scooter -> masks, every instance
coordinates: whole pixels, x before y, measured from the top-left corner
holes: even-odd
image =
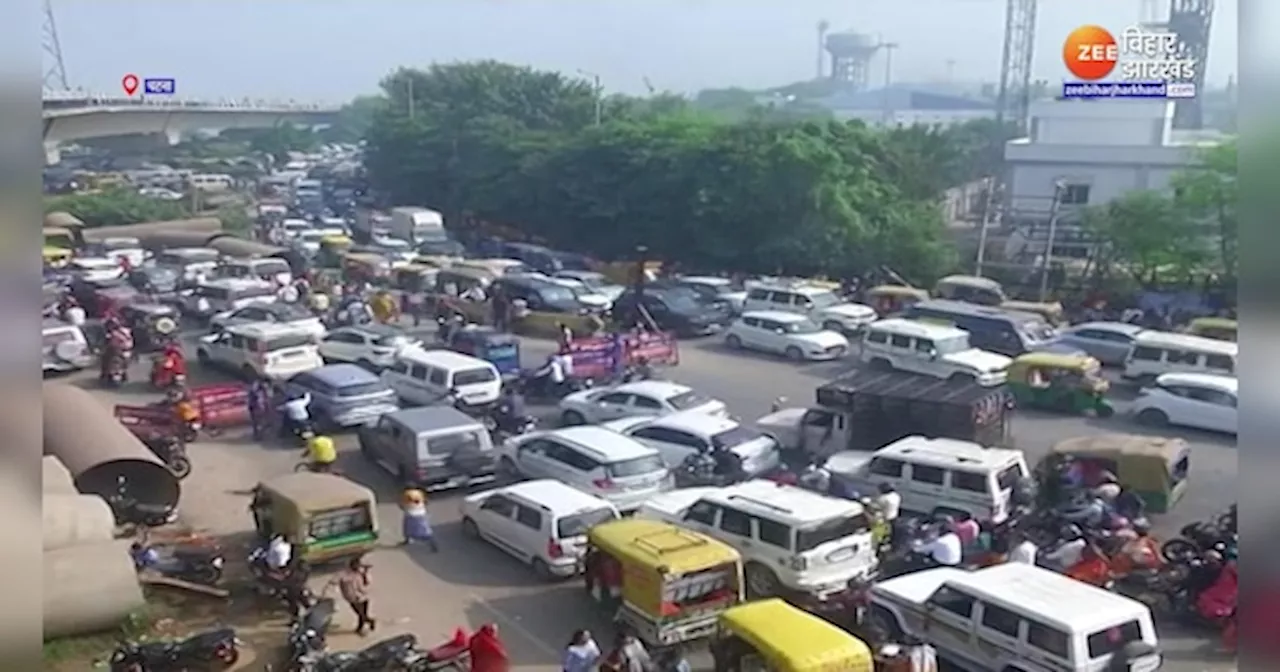
[[[187,546],[168,549],[157,549],[156,554],[160,559],[151,563],[140,563],[139,559],[147,554],[140,553],[135,555],[135,562],[139,564],[138,569],[150,569],[164,575],[191,582],[211,586],[215,585],[222,579],[225,559],[220,549],[202,546]]]
[[[325,651],[327,646],[327,633],[331,623],[336,606],[333,598],[321,598],[312,605],[298,618],[293,621],[287,634],[288,657],[295,669],[302,661]]]
[[[107,352],[102,355],[108,359],[104,365],[101,379],[103,383],[109,387],[119,387],[128,382],[128,364],[131,359],[131,353],[126,352],[120,353]]]
[[[111,672],[175,672],[191,669],[228,669],[239,660],[239,648],[242,644],[232,628],[222,628],[197,634],[184,640],[169,642],[126,642],[117,647],[111,656],[109,665]]]
[[[185,451],[185,445],[188,435],[192,435],[198,430],[198,426],[193,430],[189,425],[184,427],[181,438],[168,437],[163,439],[147,440],[146,445],[163,461],[173,475],[180,480],[189,476],[192,470],[192,465]]]
[[[295,604],[308,609],[320,603],[307,585],[309,570],[305,565],[297,565],[282,572],[273,571],[266,563],[266,547],[259,545],[252,549],[246,559],[246,564],[254,578],[253,587],[259,596],[278,601],[288,607]]]

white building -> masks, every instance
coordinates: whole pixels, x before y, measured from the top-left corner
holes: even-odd
[[[840,121],[859,120],[870,125],[881,125],[907,127],[918,125],[929,126],[948,126],[978,119],[994,118],[994,106],[990,101],[979,98],[948,94],[907,85],[894,85],[884,89],[836,94],[813,102],[831,110],[834,117]]]
[[[1135,190],[1168,190],[1171,178],[1195,162],[1199,151],[1223,141],[1223,135],[1175,131],[1171,127],[1174,105],[1170,100],[1043,100],[1031,104],[1030,136],[1009,141],[1005,148],[1005,158],[1009,172],[1008,193],[1010,211],[1024,215],[1051,209],[1056,183],[1065,184],[1062,205],[1064,212],[1081,206],[1102,204]]]

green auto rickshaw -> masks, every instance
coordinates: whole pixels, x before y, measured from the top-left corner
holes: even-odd
[[[1090,356],[1039,352],[1033,352],[1016,357],[1007,372],[1007,384],[1020,407],[1080,414],[1093,413],[1099,417],[1111,417],[1115,409],[1105,398],[1110,384],[1101,375],[1101,364]]]
[[[1084,483],[1088,487],[1096,486],[1104,473],[1111,473],[1122,487],[1132,491],[1143,499],[1148,513],[1168,513],[1187,490],[1190,464],[1190,446],[1185,440],[1178,438],[1113,433],[1072,438],[1056,444],[1036,470],[1044,474],[1052,474],[1064,460],[1069,459],[1080,465]]]
[[[1186,332],[1191,335],[1207,338],[1232,342],[1237,342],[1239,325],[1237,320],[1220,317],[1203,317],[1193,319],[1187,327]]]

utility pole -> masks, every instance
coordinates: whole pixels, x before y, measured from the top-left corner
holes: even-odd
[[[879,47],[884,50],[885,59],[883,105],[884,123],[888,126],[892,121],[893,113],[890,87],[892,83],[892,67],[893,53],[900,45],[894,42],[882,42]]]
[[[602,124],[603,116],[603,93],[600,75],[594,73],[579,69],[577,73],[592,80],[594,96],[594,125],[598,126]]]
[[[1042,260],[1041,279],[1039,291],[1039,302],[1043,303],[1047,300],[1048,286],[1054,247],[1056,242],[1057,227],[1063,198],[1067,187],[1064,182],[1060,180],[1055,182],[1053,200],[1049,212],[1048,235]]]

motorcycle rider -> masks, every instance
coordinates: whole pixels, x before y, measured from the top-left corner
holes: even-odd
[[[566,352],[550,355],[543,367],[534,372],[532,380],[534,390],[538,392],[539,396],[548,397],[558,396],[572,374],[573,358]]]
[[[59,306],[59,313],[62,320],[72,325],[79,327],[85,324],[87,317],[85,310],[74,297],[68,294],[64,296]]]
[[[336,446],[331,438],[324,436],[313,436],[307,440],[307,449],[305,454],[309,459],[309,466],[312,471],[318,473],[328,473],[332,471],[332,467],[337,458]]]
[[[284,420],[281,424],[281,437],[286,438],[290,432],[300,435],[305,431],[310,429],[309,405],[311,401],[310,392],[292,392],[281,405],[281,412]]]
[[[185,381],[187,374],[186,359],[180,344],[175,340],[170,340],[165,345],[159,357],[155,360],[153,378],[158,386],[168,386],[177,384],[181,381]]]
[[[911,550],[929,566],[955,567],[961,565],[963,558],[963,547],[960,537],[953,531],[954,521],[948,516],[942,516],[937,522],[938,534],[931,539],[918,541],[912,544]]]
[[[494,417],[497,428],[501,431],[512,433],[518,432],[528,416],[525,412],[525,400],[518,390],[510,385],[503,385],[502,392],[495,410]]]
[[[726,446],[714,446],[711,456],[715,463],[714,474],[721,480],[727,483],[735,483],[745,480],[747,476],[741,457]]]
[[[1056,548],[1041,555],[1042,561],[1045,566],[1056,571],[1065,571],[1079,563],[1083,558],[1085,550],[1089,544],[1082,530],[1078,525],[1071,524],[1064,527],[1061,532],[1061,538],[1064,542]]]
[[[116,315],[109,315],[104,322],[105,340],[101,376],[103,380],[108,379],[115,367],[127,368],[128,362],[134,347],[134,341],[132,332]]]
[[[1215,550],[1208,550],[1202,554],[1200,561],[1191,564],[1190,571],[1184,584],[1189,595],[1198,596],[1205,590],[1217,583],[1222,574],[1226,564],[1222,554]]]

